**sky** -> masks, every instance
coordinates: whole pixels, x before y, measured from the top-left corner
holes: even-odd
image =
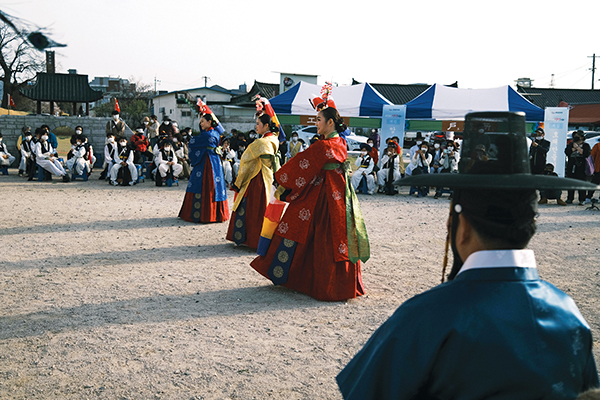
[[[0,8],[3,12],[41,28],[54,40],[68,46],[56,49],[57,73],[73,69],[92,78],[98,76],[121,77],[154,87],[155,78],[157,90],[174,91],[204,86],[204,77],[209,77],[207,84],[233,89],[244,83],[250,88],[254,82],[279,83],[279,72],[318,75],[318,84],[328,81],[347,86],[355,79],[360,82],[400,84],[425,83],[449,84],[457,81],[460,88],[490,88],[514,84],[521,77],[532,78],[534,87],[550,87],[554,76],[554,87],[591,89],[592,54],[598,54],[595,89],[600,89],[600,34],[596,23],[600,8],[599,0],[544,1],[528,0],[481,1],[447,0],[294,1],[206,0],[4,0]]]

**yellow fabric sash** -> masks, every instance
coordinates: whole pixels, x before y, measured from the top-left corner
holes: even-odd
[[[240,166],[235,184],[240,190],[234,201],[233,207],[233,211],[236,211],[245,194],[250,181],[261,172],[264,183],[265,193],[265,198],[269,200],[270,188],[273,182],[273,160],[278,150],[279,141],[277,137],[273,135],[257,139],[248,146],[242,155],[240,162]]]

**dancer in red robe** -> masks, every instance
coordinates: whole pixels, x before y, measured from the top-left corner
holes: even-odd
[[[329,106],[320,111],[317,118],[317,129],[322,138],[282,166],[275,174],[275,179],[280,186],[278,190],[279,198],[289,204],[277,227],[266,255],[257,257],[251,264],[253,268],[276,284],[305,293],[316,299],[326,301],[338,301],[357,297],[365,293],[362,281],[360,260],[365,261],[369,258],[369,245],[366,230],[356,195],[349,181],[346,143],[339,133],[347,130],[336,108]]]

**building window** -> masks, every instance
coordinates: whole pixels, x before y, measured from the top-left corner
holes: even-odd
[[[159,113],[163,113],[164,115],[165,111],[165,107],[160,107],[159,109]]]
[[[191,111],[182,111],[181,114],[182,117],[191,117]]]

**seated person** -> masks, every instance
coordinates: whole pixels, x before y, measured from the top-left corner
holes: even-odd
[[[31,136],[31,128],[28,126],[23,126],[21,132],[17,140],[17,149],[21,150],[21,145],[24,140],[27,133]],[[22,157],[21,156],[18,173],[21,177],[26,170],[26,163],[27,159]]]
[[[191,168],[189,163],[189,159],[188,142],[191,135],[186,134],[186,130],[191,128],[186,128],[182,132],[184,133],[176,134],[173,140],[173,148],[177,157],[179,164],[183,167],[182,172],[179,176],[185,179],[189,179],[191,172]]]
[[[174,181],[177,181],[178,177],[181,173],[183,169],[182,165],[179,164],[174,150],[173,150],[171,141],[165,141],[163,147],[159,151],[156,157],[156,163],[158,167],[158,171],[160,175],[160,179],[157,175],[156,180],[162,179],[162,182],[164,182],[171,176]]]
[[[33,147],[37,165],[49,173],[63,178],[63,182],[69,182],[70,180],[63,167],[56,156],[56,152],[49,141],[49,137],[46,131],[39,127],[36,131],[36,137],[38,138],[38,142]]]
[[[549,199],[556,199],[558,205],[565,206],[568,204],[565,201],[561,199],[562,191],[559,189],[548,189],[544,190],[539,191],[541,199],[538,202],[538,204],[547,204]],[[545,165],[544,170],[542,174],[545,175],[558,176],[558,174],[554,172],[554,165],[550,163]]]
[[[33,150],[33,146],[35,143],[32,139],[32,134],[30,130],[24,133],[24,139],[21,143],[20,147],[21,157],[21,165],[23,165],[22,170],[25,171],[28,177],[28,180],[32,180],[35,173],[35,155]]]
[[[244,139],[244,141],[238,139],[238,145],[237,143],[238,148],[234,157],[232,171],[233,169],[233,181],[235,181],[239,171],[240,161],[243,154],[246,149],[247,145],[247,143]]]
[[[9,166],[15,161],[15,157],[10,154],[7,148],[5,143],[3,143],[3,137],[1,132],[0,134],[0,167],[4,168]]]
[[[220,155],[222,163],[224,175],[227,187],[230,187],[233,182],[233,171],[232,167],[236,154],[230,147],[230,143],[229,139],[225,138],[222,142]]]
[[[370,196],[375,192],[375,179],[373,174],[373,170],[375,165],[374,161],[369,154],[372,150],[370,146],[363,143],[360,145],[361,153],[357,158],[354,164],[359,167],[352,175],[351,180],[351,184],[356,192],[363,178],[365,178],[367,182],[367,191]]]
[[[401,178],[400,168],[400,164],[403,163],[402,159],[399,155],[399,146],[395,141],[389,140],[387,148],[381,159],[381,168],[377,173],[377,183],[379,187],[379,193],[394,194],[395,190],[392,185],[393,182]]]
[[[429,151],[429,146],[427,142],[423,141],[418,149],[415,153],[411,161],[412,167],[412,176],[423,174],[430,174],[430,167],[432,163],[433,157]],[[422,197],[427,196],[429,191],[429,187],[423,186],[417,188],[418,193],[418,197]]]
[[[106,134],[107,138],[104,151],[104,161],[103,166],[104,170],[101,175],[99,179],[110,179],[110,172],[112,168],[115,164],[120,162],[118,157],[117,150],[117,145],[115,139],[115,134],[111,132]]]
[[[143,164],[143,156],[145,159],[145,161],[152,161],[153,157],[152,151],[150,151],[149,146],[150,144],[148,139],[144,135],[144,127],[138,127],[135,131],[130,140],[131,142],[131,147],[134,152],[134,164]]]
[[[89,159],[86,148],[83,143],[84,139],[83,135],[79,135],[76,139],[73,147],[70,152],[71,156],[66,163],[69,169],[73,174],[78,175],[89,174],[90,170],[90,164]]]
[[[126,185],[133,186],[138,180],[137,169],[134,163],[134,152],[128,145],[126,137],[120,137],[118,141],[117,150],[116,149],[117,158],[110,170],[111,184],[115,186],[120,185]]]

